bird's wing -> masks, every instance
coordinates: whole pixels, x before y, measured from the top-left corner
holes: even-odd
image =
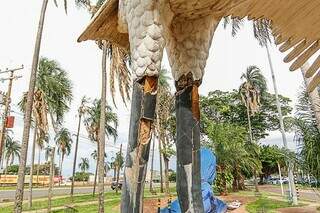
[[[283,59],[286,63],[294,61],[290,67],[291,71],[297,70],[313,56],[318,56],[310,67],[306,73],[306,77],[313,77],[313,78],[308,87],[308,91],[314,90],[320,83],[320,40],[320,0],[234,0],[233,5],[226,15],[230,15],[234,17],[238,17],[242,18],[246,16],[250,19],[259,19],[264,18],[272,21],[272,31],[275,38],[276,44],[280,46],[280,51],[284,52],[288,51],[288,55]]]

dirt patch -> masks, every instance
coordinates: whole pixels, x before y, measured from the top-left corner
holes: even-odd
[[[235,195],[228,195],[226,196],[219,196],[218,198],[226,202],[227,203],[237,200],[241,203],[241,204],[240,208],[234,210],[230,210],[230,212],[235,213],[246,213],[245,206],[249,203],[254,202],[256,199],[257,198],[253,196]]]

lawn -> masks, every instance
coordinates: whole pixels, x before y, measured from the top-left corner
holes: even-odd
[[[73,202],[76,209],[80,212],[98,212],[96,211],[97,207],[97,204],[86,205],[82,206],[81,205],[77,206],[77,204],[85,203],[86,202],[97,201],[97,194],[94,198],[91,194],[88,194],[84,195],[78,195],[74,196],[74,202]],[[119,205],[121,197],[121,193],[116,194],[115,192],[108,192],[106,193],[105,194],[106,203],[105,210],[107,212],[116,212],[110,210]],[[23,208],[24,212],[26,210],[36,210],[43,209],[47,208],[48,202],[49,201],[45,200],[41,199],[42,200],[35,200],[31,209],[28,208],[28,206],[27,201],[24,201]],[[71,198],[69,197],[60,197],[56,198],[52,198],[52,207],[59,207],[72,204]],[[160,193],[156,195],[152,195],[149,191],[150,190],[145,190],[144,194],[145,198],[164,197],[164,194]],[[1,213],[11,213],[13,209],[13,204],[11,205],[5,206],[1,208]],[[174,193],[175,193],[175,188],[173,187],[169,190]],[[64,212],[64,210],[60,211],[55,211],[58,212]]]
[[[38,201],[36,199],[33,203],[33,205],[31,209],[28,208],[27,201],[24,201],[23,208],[23,210],[37,210],[47,208],[48,201],[43,199]],[[85,202],[96,201],[97,200],[97,196],[95,197],[92,196],[92,194],[89,194],[85,195],[80,195],[74,196],[74,203],[81,203]],[[71,204],[71,198],[69,197],[63,197],[61,198],[56,198],[52,199],[52,207],[63,206],[67,204]],[[110,199],[119,198],[120,196],[120,194],[116,194],[115,192],[108,192],[106,193],[105,194],[106,198]],[[1,208],[1,213],[11,213],[13,209],[13,205],[9,205]]]
[[[281,208],[292,207],[292,205],[287,202],[283,201],[276,200],[268,198],[264,196],[262,196],[255,201],[251,203],[250,203],[246,206],[246,210],[251,213],[263,212],[268,213],[272,213],[277,212],[274,210]]]

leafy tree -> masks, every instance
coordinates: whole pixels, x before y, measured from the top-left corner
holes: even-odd
[[[250,116],[255,114],[255,113],[259,111],[261,97],[263,94],[267,89],[266,81],[265,78],[258,67],[254,66],[249,66],[246,71],[246,72],[241,75],[241,80],[245,81],[240,85],[239,90],[240,96],[241,94],[241,99],[244,104],[246,107],[248,123],[248,126],[250,142],[253,143],[253,139],[251,121]]]
[[[306,172],[311,174],[318,179],[320,178],[320,143],[319,145],[320,137],[320,133],[317,127],[317,122],[315,114],[313,110],[307,94],[304,87],[299,96],[298,103],[296,106],[295,124],[296,130],[296,138],[302,142],[302,148],[299,156],[302,161],[303,168]]]
[[[230,92],[226,92],[218,90],[209,92],[207,96],[202,96],[200,104],[201,104],[202,118],[212,119],[216,122],[226,122],[236,124],[247,128],[247,117],[246,108],[244,104],[240,101],[238,92],[234,90]],[[262,139],[268,136],[268,131],[273,131],[279,129],[279,123],[277,109],[275,102],[275,96],[272,94],[266,92],[261,101],[260,109],[254,115],[250,116],[251,120],[253,137],[255,141]],[[292,123],[292,119],[288,115],[291,113],[292,109],[289,104],[290,104],[290,99],[280,95],[279,97],[282,109],[283,115],[287,117],[288,125]],[[205,127],[206,123],[204,121],[202,124],[202,132]]]
[[[260,175],[260,181],[261,185],[263,183],[263,179],[268,177],[272,174],[274,173],[278,173],[278,164],[281,166],[285,166],[285,156],[282,150],[276,146],[275,145],[273,146],[263,145],[260,150],[260,153],[259,158],[261,162],[262,166],[262,172]]]
[[[19,142],[13,139],[10,135],[6,135],[5,142],[4,153],[4,157],[6,160],[6,167],[7,167],[13,164],[14,160],[17,156],[18,159],[20,159],[21,146]],[[7,172],[7,168],[5,171],[5,175]]]
[[[83,181],[88,181],[89,179],[90,173],[84,172],[76,172],[74,177],[74,181],[81,181],[85,182]],[[70,180],[72,180],[72,177],[70,177]]]
[[[221,181],[217,184],[221,194],[227,194],[227,189],[229,174],[233,175],[232,177],[234,180],[234,190],[238,190],[239,186],[239,182],[242,177],[242,172],[245,171],[249,173],[254,169],[259,170],[261,166],[259,160],[253,156],[247,150],[246,144],[248,143],[247,140],[246,128],[232,124],[226,123],[216,123],[209,120],[203,120],[206,124],[205,133],[208,139],[202,144],[213,150],[216,155],[217,159],[217,173],[220,174]]]
[[[89,176],[86,172],[89,168],[89,159],[87,158],[81,158],[81,161],[78,166],[79,166],[80,170],[81,170],[81,174],[83,179],[82,178],[83,183],[88,180]]]
[[[14,206],[14,212],[21,212],[22,210],[23,195],[24,189],[24,183],[25,175],[26,163],[28,148],[29,135],[31,124],[31,117],[33,105],[33,101],[36,82],[37,71],[39,59],[39,55],[41,46],[42,37],[44,25],[45,17],[47,9],[48,1],[50,0],[43,0],[38,28],[35,44],[30,77],[29,82],[29,86],[26,106],[25,111],[24,125],[23,132],[21,151],[21,161],[19,169],[19,174],[17,184],[15,205]],[[67,0],[64,0],[64,8],[67,13]],[[30,199],[32,194],[30,193],[29,204],[30,208],[32,204],[32,199]],[[51,208],[51,205],[48,206],[48,212]],[[54,1],[57,7],[57,1],[55,0]]]
[[[169,172],[169,178],[168,178],[170,182],[176,182],[176,172],[172,170]]]
[[[165,179],[166,183],[165,185],[167,194],[169,191],[169,160],[171,156],[175,154],[173,147],[174,143],[173,145],[174,140],[169,137],[170,131],[168,121],[172,115],[174,110],[174,97],[171,93],[171,89],[168,81],[170,79],[167,75],[168,71],[164,69],[160,71],[158,83],[159,82],[157,99],[156,112],[156,120],[155,125],[159,138],[160,156],[162,156],[164,160],[165,174]],[[161,178],[162,176],[162,164],[160,159],[160,172]],[[162,182],[161,183],[161,190],[162,188]]]
[[[71,150],[72,142],[73,142],[72,139],[71,134],[68,129],[64,128],[61,128],[57,134],[55,138],[56,144],[58,148],[58,153],[60,156],[60,164],[59,169],[60,167],[60,172],[59,176],[61,177],[62,169],[63,162],[65,155],[69,155]],[[60,180],[59,183],[60,185]]]

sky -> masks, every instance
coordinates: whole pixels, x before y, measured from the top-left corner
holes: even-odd
[[[64,126],[68,128],[72,133],[76,133],[77,123],[77,111],[81,98],[85,95],[93,99],[100,97],[101,69],[101,54],[94,42],[90,41],[79,43],[76,40],[90,21],[90,16],[86,10],[76,7],[73,1],[69,1],[68,14],[65,14],[62,1],[60,1],[60,7],[56,8],[53,1],[49,1],[46,16],[40,55],[56,60],[60,63],[61,67],[66,70],[73,84],[73,100],[70,107],[70,111],[66,114]],[[24,64],[24,69],[15,73],[24,77],[14,81],[12,93],[12,115],[16,116],[16,122],[13,130],[16,139],[21,141],[23,122],[23,116],[17,108],[17,104],[21,98],[23,92],[27,91],[36,34],[42,1],[34,1],[18,0],[12,1],[8,0],[1,3],[0,12],[0,70],[18,67]],[[214,36],[202,84],[200,88],[200,94],[204,95],[213,90],[218,90],[228,91],[239,87],[241,73],[245,72],[246,68],[251,65],[256,65],[260,68],[267,79],[269,90],[273,94],[273,89],[269,66],[265,49],[260,47],[253,36],[250,23],[246,23],[236,37],[232,37],[230,29],[226,29],[220,24]],[[300,71],[290,72],[289,65],[282,61],[285,55],[279,52],[276,47],[271,47],[271,54],[278,86],[279,93],[292,99],[294,105],[299,89],[302,84],[302,76]],[[107,152],[109,160],[118,150],[122,142],[125,150],[128,134],[130,106],[126,107],[122,104],[120,98],[116,97],[119,103],[114,110],[119,115],[119,136],[115,143],[108,139]],[[89,171],[94,172],[94,163],[90,156],[95,148],[95,144],[88,140],[86,131],[83,125],[81,126],[78,157],[88,157],[90,161],[90,167]],[[271,132],[269,136],[260,143],[281,146],[282,140],[279,132]],[[74,154],[73,150],[70,155],[66,157],[63,166],[63,175],[70,176]],[[289,147],[295,150],[295,145],[293,141],[293,133],[287,134]],[[0,91],[7,91],[7,82],[0,82]],[[164,53],[163,68],[171,69]],[[157,146],[154,155],[157,163],[159,158]],[[171,168],[175,169],[175,158],[170,163]],[[111,103],[111,99],[107,91],[108,103]],[[8,77],[3,73],[0,78]],[[53,134],[51,134],[51,143],[53,143]],[[41,160],[45,158],[42,153]],[[158,169],[158,163],[154,167]]]

